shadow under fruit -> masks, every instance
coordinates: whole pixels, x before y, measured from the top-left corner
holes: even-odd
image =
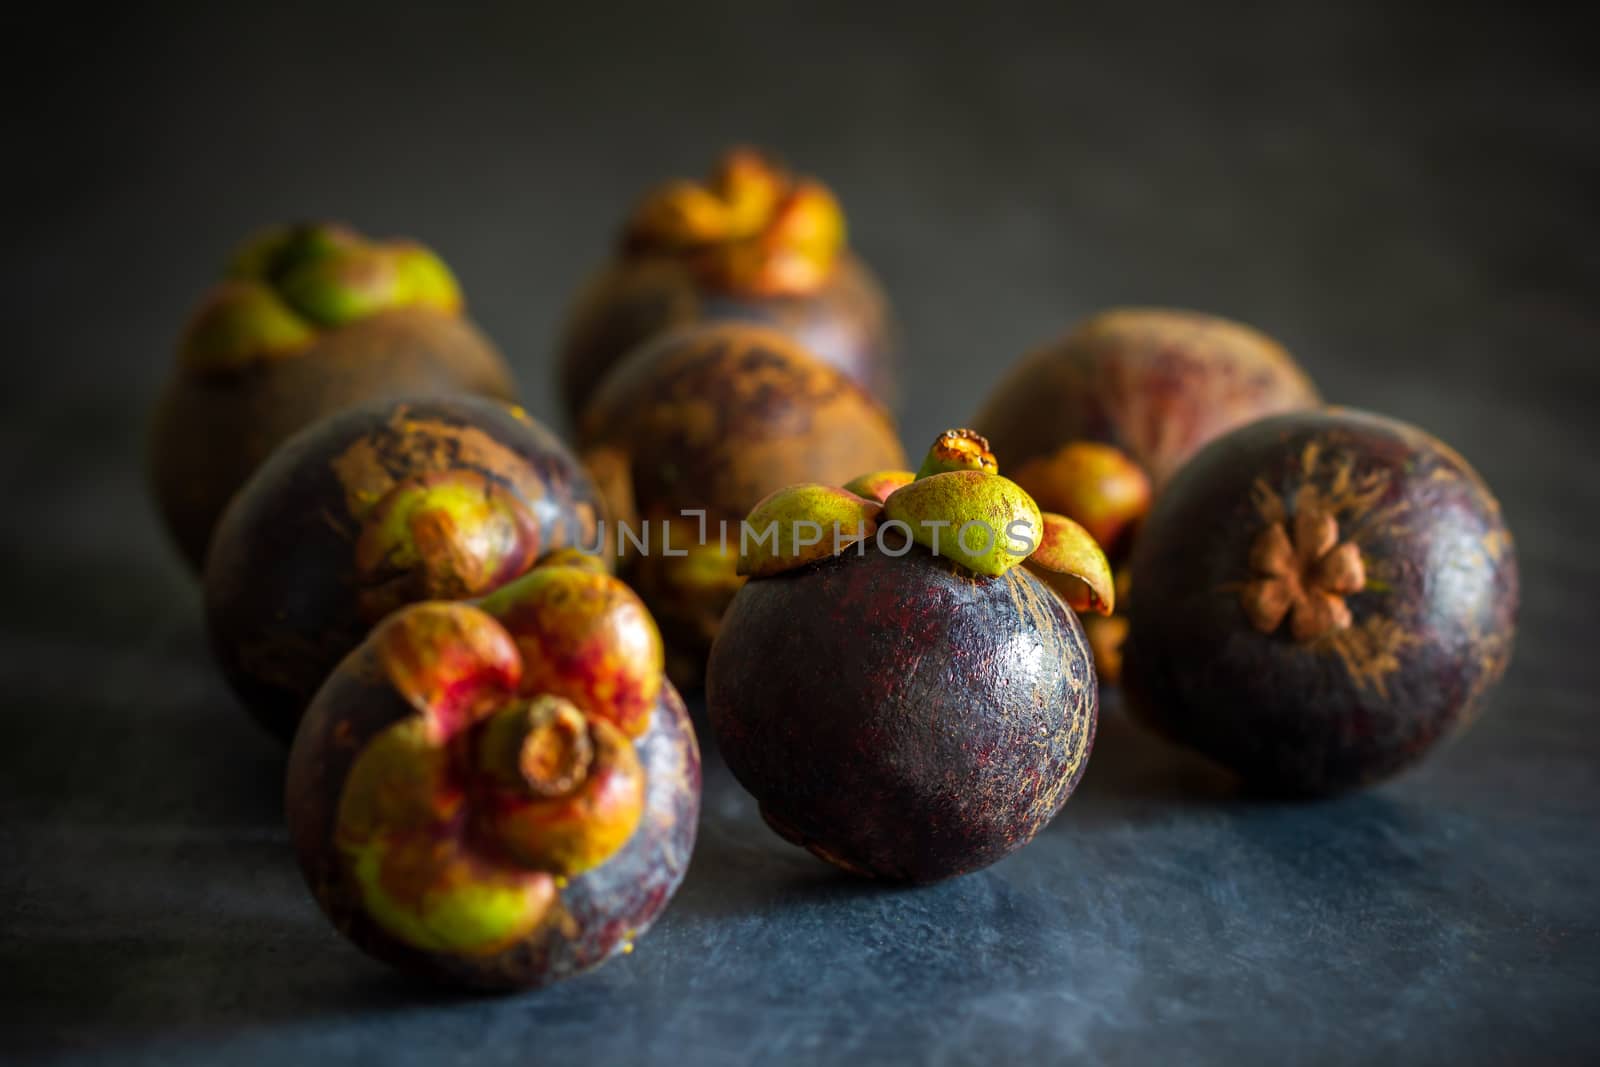
[[[668,672],[680,686],[697,685],[723,612],[743,580],[736,572],[740,521],[765,495],[785,485],[810,481],[838,484],[863,469],[903,467],[905,459],[889,414],[862,389],[777,330],[724,322],[688,328],[648,344],[616,369],[590,403],[579,430],[580,453],[607,505],[608,517],[648,536],[645,548],[618,535],[621,573],[640,591],[660,624],[669,649]]]
[[[408,241],[373,242],[338,224],[309,224],[271,229],[246,242],[233,257],[226,279],[207,292],[180,341],[176,364],[160,397],[151,426],[148,467],[159,509],[182,554],[196,570],[202,566],[212,530],[235,491],[283,440],[322,417],[370,400],[415,395],[477,394],[511,400],[516,390],[509,370],[491,343],[464,317],[461,293],[446,266],[426,248]]]
[[[1155,506],[1136,550],[1124,681],[1132,711],[1156,730],[1233,770],[1249,785],[1270,793],[1315,796],[1376,782],[1410,766],[1471,719],[1510,661],[1520,585],[1512,541],[1492,493],[1459,455],[1421,430],[1389,418],[1340,409],[1282,415],[1254,423],[1213,442],[1176,476]]]
[[[769,158],[748,148],[727,152],[705,182],[670,181],[647,195],[627,222],[615,258],[587,283],[569,314],[558,357],[559,385],[568,415],[576,421],[608,372],[635,348],[669,330],[692,323],[732,320],[766,325],[787,333],[887,404],[895,395],[894,333],[886,300],[868,268],[847,249],[843,212],[827,188],[815,180],[790,174]]]
[[[569,546],[594,546],[598,539],[599,503],[586,473],[558,440],[519,411],[492,399],[462,397],[372,402],[327,418],[286,442],[240,491],[218,527],[204,577],[207,621],[216,658],[242,702],[271,731],[287,741],[310,698],[341,659],[389,612],[413,601],[479,597],[531,569],[538,560]]]
[[[298,731],[290,758],[286,796],[292,839],[309,887],[334,926],[363,950],[401,970],[487,990],[533,988],[571,977],[633,948],[677,890],[687,868],[696,835],[701,783],[698,747],[683,702],[662,675],[660,643],[643,608],[620,581],[588,567],[546,564],[479,604],[429,602],[408,606],[388,617],[339,667],[319,692]],[[577,677],[631,680],[615,686],[569,684]],[[592,611],[572,612],[573,600],[593,604]]]
[[[928,882],[979,869],[1027,843],[1061,809],[1085,770],[1095,731],[1098,698],[1092,655],[1070,603],[1110,610],[1110,570],[1097,546],[1071,521],[1042,514],[1021,489],[1000,476],[977,436],[956,431],[941,437],[916,477],[866,479],[885,487],[882,501],[827,486],[797,485],[773,494],[751,513],[750,525],[778,530],[774,544],[747,551],[741,562],[751,578],[733,600],[711,654],[707,682],[708,716],[732,774],[758,799],[764,819],[780,835],[845,870],[886,880]],[[816,522],[824,531],[816,541],[795,520]],[[990,525],[997,534],[984,545],[977,524]],[[1043,579],[1069,582],[1058,597]],[[1020,535],[1016,545],[1004,545],[1008,530]]]

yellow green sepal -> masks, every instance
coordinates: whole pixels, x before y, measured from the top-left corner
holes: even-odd
[[[881,470],[859,476],[840,488],[805,483],[776,491],[756,505],[745,521],[738,574],[763,578],[839,553],[843,546],[873,535],[891,523],[905,527],[912,540],[982,576],[998,577],[1025,560],[1075,609],[1109,612],[1115,599],[1111,571],[1103,551],[1086,529],[1064,516],[1043,513],[1024,487],[998,474],[998,465],[986,439],[972,430],[952,429],[938,436],[917,473]]]
[[[269,286],[255,281],[227,281],[214,287],[189,323],[179,347],[179,362],[186,370],[198,374],[226,374],[260,361],[295,353],[315,340],[315,329],[289,308]]]
[[[227,272],[229,277],[264,281],[272,285],[286,273],[298,267],[333,254],[341,250],[363,246],[367,242],[353,229],[342,224],[318,222],[271,226],[257,232],[240,244],[230,258]]]
[[[417,949],[475,955],[497,953],[534,931],[548,917],[556,901],[555,881],[547,874],[492,865],[473,857],[461,847],[454,824],[465,798],[451,780],[450,757],[429,719],[420,715],[403,718],[376,734],[356,757],[341,793],[335,838],[361,894],[366,913],[392,936]]]
[[[558,902],[555,880],[549,873],[482,864],[460,851],[453,839],[405,836],[377,838],[345,853],[368,916],[391,935],[419,950],[464,955],[491,955],[505,950],[534,933],[551,915]]]
[[[864,499],[875,500],[881,504],[893,492],[914,480],[916,476],[914,472],[902,470],[886,470],[872,472],[858,476],[844,484],[844,489]]]
[[[410,479],[393,487],[366,514],[355,548],[355,565],[362,587],[358,594],[363,614],[374,622],[405,603],[426,600],[457,600],[486,593],[528,570],[536,560],[541,538],[538,522],[520,498],[507,487],[474,471],[447,471]]]
[[[1113,573],[1105,553],[1083,525],[1063,516],[1047,512],[1042,514],[1043,532],[1039,545],[1025,561],[1026,567],[1057,593],[1073,610],[1081,613],[1091,611],[1104,615],[1113,614],[1116,596]]]
[[[402,306],[429,308],[453,316],[462,310],[463,301],[457,280],[444,261],[428,248],[411,241],[394,241],[386,247],[394,260],[398,274],[399,299]]]
[[[766,577],[838,554],[844,547],[875,534],[881,505],[841,488],[809,483],[781,488],[758,503],[745,520],[737,573],[754,578]]]
[[[194,316],[179,346],[180,365],[198,374],[236,372],[268,358],[296,354],[310,347],[320,330],[336,328],[391,309],[420,308],[452,316],[462,313],[461,291],[449,268],[430,250],[412,241],[372,242],[342,224],[317,223],[272,227],[246,240],[230,258],[224,281],[213,287]]]
[[[1042,515],[1031,497],[1012,481],[984,470],[971,469],[949,471],[921,477],[891,494],[884,504],[883,517],[906,524],[915,542],[978,573],[992,577],[1002,575],[1033,552],[1042,538]]]

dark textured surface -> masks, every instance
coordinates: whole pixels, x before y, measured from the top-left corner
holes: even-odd
[[[634,18],[596,11],[339,15],[320,6],[109,19],[64,9],[71,28],[14,26],[6,44],[34,73],[13,109],[4,307],[8,387],[0,391],[6,610],[0,675],[8,726],[0,755],[0,1059],[42,1052],[119,1062],[684,1062],[1053,1059],[1246,1062],[1594,1062],[1600,979],[1596,605],[1597,348],[1596,85],[1578,26],[1512,6],[1406,14],[1395,5],[1259,6],[1235,15],[1176,3],[1011,14],[839,8],[793,16],[660,5]],[[990,870],[929,889],[888,891],[843,879],[769,833],[711,753],[701,840],[683,891],[638,951],[584,979],[521,999],[469,1000],[405,982],[337,940],[300,883],[277,807],[282,753],[234,706],[203,651],[197,590],[159,535],[136,466],[141,425],[183,316],[233,239],[259,221],[324,212],[430,241],[457,267],[477,318],[515,362],[537,416],[557,410],[546,366],[562,307],[635,192],[664,173],[696,174],[732,138],[767,141],[834,183],[852,216],[854,240],[896,298],[910,352],[906,437],[916,447],[970,412],[1012,356],[1100,306],[1129,301],[1193,305],[1254,322],[1298,352],[1330,398],[1397,414],[1453,442],[1499,492],[1522,557],[1524,604],[1517,657],[1481,722],[1436,759],[1393,785],[1313,807],[1241,803],[1213,774],[1108,715],[1082,788],[1039,841]]]

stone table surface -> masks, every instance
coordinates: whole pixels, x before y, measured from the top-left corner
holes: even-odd
[[[1375,3],[1230,7],[1160,3],[1062,8],[648,5],[636,10],[285,5],[19,17],[6,36],[28,78],[13,95],[4,288],[4,637],[0,647],[0,1061],[185,1063],[862,1062],[1600,1062],[1600,917],[1597,557],[1600,355],[1597,85],[1584,36],[1558,12],[1455,5],[1435,16]],[[547,360],[562,307],[635,193],[658,177],[698,172],[717,147],[742,139],[770,145],[833,183],[899,307],[912,366],[901,427],[913,447],[968,416],[1011,358],[1097,308],[1127,302],[1201,307],[1258,324],[1296,352],[1332,399],[1416,421],[1458,446],[1499,492],[1518,541],[1525,594],[1517,658],[1482,721],[1421,769],[1381,788],[1314,805],[1252,803],[1215,771],[1137,731],[1110,704],[1083,787],[1035,844],[988,870],[927,889],[888,889],[840,876],[768,834],[708,743],[705,821],[684,889],[635,953],[544,994],[492,999],[453,995],[388,974],[336,938],[300,883],[279,813],[282,754],[233,704],[204,652],[196,587],[165,544],[142,488],[139,438],[183,316],[233,240],[262,221],[324,215],[428,240],[458,269],[476,316],[513,358],[535,415],[555,419]]]

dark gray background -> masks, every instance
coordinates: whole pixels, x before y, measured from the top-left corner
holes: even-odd
[[[1596,449],[1598,89],[1579,27],[1526,7],[1131,4],[937,13],[928,5],[689,9],[663,3],[631,12],[510,7],[467,13],[261,5],[242,11],[63,12],[59,25],[9,24],[4,366],[0,447],[5,492],[0,831],[0,1057],[34,1051],[118,1061],[720,1063],[750,1060],[1058,1060],[1566,1062],[1600,1058],[1597,822]],[[1334,399],[1412,419],[1457,445],[1499,491],[1517,538],[1526,589],[1519,651],[1486,719],[1429,765],[1388,787],[1316,806],[1271,806],[1237,800],[1223,779],[1108,715],[1083,788],[1036,844],[990,870],[927,890],[889,890],[844,879],[770,835],[709,751],[705,823],[686,886],[634,955],[539,996],[459,998],[390,975],[338,941],[302,889],[279,818],[280,751],[233,706],[202,650],[196,589],[163,542],[139,482],[141,424],[187,310],[238,236],[261,222],[320,214],[432,242],[459,271],[476,316],[513,357],[535,414],[553,416],[547,361],[562,305],[639,189],[666,175],[695,173],[730,140],[763,142],[831,181],[850,211],[855,243],[884,276],[902,314],[913,368],[903,426],[913,447],[970,414],[1006,362],[1094,309],[1121,301],[1189,305],[1249,320],[1286,341]]]

